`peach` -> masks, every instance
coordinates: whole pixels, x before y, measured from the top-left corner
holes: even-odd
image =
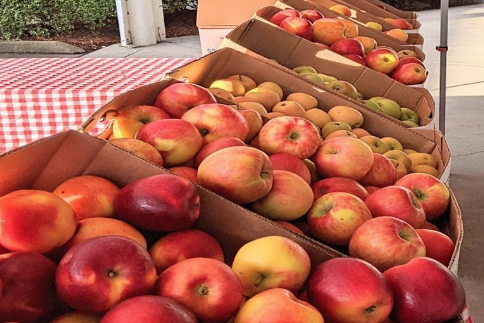
[[[138,130],[146,124],[158,120],[166,119],[171,118],[166,112],[159,108],[152,106],[142,105],[128,108],[122,111],[115,120],[113,126],[113,134],[114,138],[134,138]]]
[[[151,256],[155,264],[158,274],[177,263],[187,259],[199,257],[216,259],[222,262],[224,261],[224,256],[223,251],[217,240],[210,235],[202,231],[191,229],[170,233],[157,241],[149,250]]]
[[[54,194],[49,192],[38,190],[19,190],[8,194],[0,198],[0,243],[6,248],[12,251],[34,252],[45,253],[63,245],[72,237],[76,229],[77,223],[74,212],[70,205],[62,199]]]
[[[112,182],[102,177],[89,175],[84,175],[73,177],[62,183],[52,192],[61,198],[71,206],[75,214],[78,221],[88,218],[95,217],[114,217],[114,212],[113,203],[120,189]]]

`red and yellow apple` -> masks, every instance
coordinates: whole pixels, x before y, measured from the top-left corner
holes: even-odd
[[[299,17],[286,17],[279,25],[281,28],[295,35],[306,39],[310,41],[313,39],[313,33],[314,35],[312,23],[308,19]]]
[[[423,241],[425,245],[426,249],[426,257],[434,259],[438,261],[445,266],[449,266],[451,260],[455,249],[455,244],[449,237],[442,233],[438,231],[430,229],[425,229],[417,229],[417,232]]]
[[[269,156],[271,161],[273,170],[283,170],[291,172],[299,176],[303,179],[309,184],[311,183],[311,174],[309,169],[307,165],[300,159],[292,155],[284,153],[274,154]]]
[[[241,139],[233,137],[223,137],[213,141],[206,145],[199,151],[194,160],[195,166],[198,167],[205,158],[211,154],[222,149],[230,147],[243,146],[247,146]]]
[[[383,187],[392,185],[396,182],[398,178],[396,169],[392,162],[386,157],[378,153],[374,153],[374,162],[372,167],[368,173],[360,180],[360,183],[365,186],[372,186]]]
[[[110,140],[110,143],[116,146],[129,151],[135,155],[139,157],[147,160],[151,162],[160,166],[163,166],[163,160],[161,154],[151,145],[147,143],[137,139],[131,138],[119,138],[117,139]]]
[[[176,175],[184,178],[195,184],[199,184],[197,174],[197,169],[191,167],[185,166],[177,166],[175,167],[169,168],[168,170]]]
[[[352,179],[341,177],[333,177],[321,180],[313,184],[312,188],[314,196],[314,200],[318,199],[322,196],[329,193],[338,192],[344,192],[349,193],[359,198],[364,201],[369,195],[367,191],[361,184],[356,181]]]
[[[113,124],[113,134],[114,138],[135,138],[137,131],[146,124],[158,120],[167,119],[171,117],[164,111],[158,107],[145,105],[141,105],[128,108],[122,111],[116,118]]]
[[[387,74],[391,73],[395,69],[396,69],[399,63],[399,59],[396,52],[392,49],[387,47],[379,47],[366,55],[365,59],[367,66],[373,69],[382,73]]]
[[[270,22],[273,23],[278,26],[282,23],[282,21],[289,17],[298,17],[301,15],[300,14],[297,10],[293,9],[285,9],[287,10],[282,10],[278,12],[271,17]]]
[[[313,39],[316,42],[324,44],[330,47],[335,41],[347,38],[346,26],[337,19],[326,18],[322,18],[314,22],[313,27],[314,32]]]

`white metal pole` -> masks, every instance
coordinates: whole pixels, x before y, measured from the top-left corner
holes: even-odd
[[[448,38],[448,22],[449,0],[441,0],[441,29],[440,46],[437,47],[437,50],[440,51],[440,83],[439,106],[439,128],[442,133],[445,134],[446,116],[446,86],[447,64]]]

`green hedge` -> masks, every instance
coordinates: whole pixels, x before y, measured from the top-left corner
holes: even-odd
[[[21,39],[29,37],[46,37],[67,34],[75,28],[84,28],[93,29],[101,27],[107,23],[116,19],[116,7],[115,0],[0,0],[0,40]],[[197,0],[163,0],[163,4],[165,13],[172,13],[187,7],[196,8]]]

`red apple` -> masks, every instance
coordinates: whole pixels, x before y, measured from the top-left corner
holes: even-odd
[[[103,236],[121,236],[132,239],[146,249],[147,247],[147,243],[143,235],[137,230],[130,225],[120,220],[109,218],[102,218],[90,218],[80,221],[75,234],[60,250],[63,256],[69,249],[81,242],[93,238]]]
[[[411,190],[416,196],[424,209],[427,220],[431,220],[443,214],[447,210],[450,199],[450,192],[447,186],[443,182],[431,175],[420,173],[412,173],[401,178],[394,184],[397,186],[402,186]]]
[[[345,39],[342,39],[335,42],[331,45],[330,49],[335,52],[341,55],[345,55],[352,54],[357,55],[361,57],[364,57],[365,50],[363,44],[359,41],[355,39],[349,38]]]
[[[100,314],[90,314],[82,313],[77,311],[73,311],[56,318],[56,319],[50,322],[51,323],[98,323],[102,320],[102,315]]]
[[[257,213],[273,220],[281,220],[290,221],[295,220],[303,216],[310,209],[313,202],[313,196],[310,185],[301,178],[301,177],[291,172],[282,170],[273,170],[273,184],[270,192],[263,198],[252,203],[250,207],[253,211]]]
[[[56,295],[53,287],[55,278],[56,266],[54,262],[42,255],[37,253],[23,252],[17,253],[9,253],[0,256],[0,289],[1,293],[0,302],[0,322],[16,321],[28,323],[35,322],[44,315],[54,309],[56,301]]]
[[[424,229],[417,229],[417,233],[419,234],[425,245],[426,249],[426,257],[428,257],[437,260],[445,266],[449,266],[451,260],[455,249],[455,244],[449,237],[442,233],[434,230]]]
[[[324,177],[346,177],[357,181],[363,178],[369,172],[373,165],[374,161],[374,156],[373,152],[369,146],[361,140],[350,137],[335,137],[323,142],[315,154],[314,159],[319,174]]]
[[[201,185],[230,200],[238,204],[250,203],[260,199],[267,195],[271,190],[273,182],[273,173],[269,157],[263,152],[257,149],[250,147],[230,147],[218,151],[210,155],[202,161],[198,169],[198,178]]]
[[[345,57],[364,66],[366,66],[366,62],[364,58],[362,56],[353,54],[348,54],[343,56]]]
[[[135,136],[139,139],[152,145],[159,151],[163,158],[165,167],[171,167],[181,165],[192,159],[198,152],[202,146],[203,140],[197,128],[187,121],[176,119],[167,119],[152,122],[142,127]]]
[[[441,232],[441,230],[435,225],[434,224],[427,221],[425,221],[423,225],[419,228],[423,229],[427,229],[436,231]]]
[[[372,167],[368,173],[360,180],[360,183],[365,186],[372,186],[383,187],[392,185],[396,182],[398,178],[396,170],[392,162],[386,157],[378,153],[374,153],[374,162]]]
[[[100,323],[131,323],[135,322],[152,323],[197,323],[195,316],[184,306],[180,303],[170,298],[157,296],[146,295],[134,297],[120,303],[106,313]]]
[[[108,180],[99,176],[84,175],[71,178],[59,185],[53,192],[53,193],[61,198],[69,204],[74,211],[78,221],[88,218],[95,217],[114,217],[114,209],[113,204],[116,197],[120,190],[115,184]]]
[[[184,178],[195,184],[199,184],[197,174],[197,170],[194,168],[186,166],[177,166],[175,167],[169,168],[168,170],[176,175]]]
[[[314,34],[313,29],[312,23],[307,19],[299,17],[287,17],[281,22],[279,26],[285,30],[300,37],[304,38],[312,42],[313,34]]]
[[[167,297],[177,300],[193,312],[200,322],[221,323],[227,322],[238,310],[243,298],[242,284],[234,271],[228,266],[222,262],[214,259],[206,258],[192,258],[178,263],[172,266],[160,274],[157,282],[156,291],[158,295]]]
[[[147,294],[153,288],[156,278],[156,270],[148,252],[139,244],[128,238],[117,236],[104,236],[83,241],[72,248],[67,252],[60,262],[56,274],[56,287],[57,293],[62,300],[75,309],[84,312],[101,312],[106,311],[121,301],[135,296]]]
[[[244,304],[238,312],[233,323],[256,323],[260,322],[269,323],[292,322],[301,322],[324,323],[324,320],[318,310],[308,303],[297,299],[295,295],[286,289],[278,288],[274,288],[262,292],[251,298]]]
[[[164,110],[169,115],[174,118],[181,118],[183,114],[193,107],[203,104],[217,103],[214,95],[209,90],[198,85],[185,83],[177,83],[167,87],[161,91],[156,100],[155,106]]]
[[[11,253],[11,251],[10,251],[1,245],[0,246],[0,255],[3,254],[7,253]]]
[[[23,252],[33,252],[46,253],[65,244],[73,235],[76,229],[77,223],[74,212],[70,205],[59,197],[49,192],[38,190],[19,190],[10,193],[0,198],[0,244],[9,250]]]
[[[299,228],[293,224],[289,222],[285,221],[275,221],[282,226],[283,226],[294,232],[299,234],[304,235],[304,232]]]
[[[215,238],[208,234],[202,231],[193,229],[170,233],[159,240],[150,248],[150,254],[155,264],[158,274],[175,264],[187,259],[200,257],[205,258],[211,258],[224,262],[224,255],[221,247]]]
[[[409,63],[398,67],[393,72],[391,76],[395,80],[403,84],[407,85],[411,85],[420,84],[426,81],[427,75],[427,71],[423,66],[418,63]]]
[[[390,313],[394,302],[392,291],[384,275],[367,262],[358,259],[344,258],[335,258],[324,262],[316,267],[309,280],[308,291],[308,299],[322,314],[326,322],[338,323],[359,322],[383,322]]]
[[[273,170],[285,170],[293,173],[299,176],[305,180],[309,185],[311,182],[311,175],[309,169],[305,163],[300,159],[292,155],[284,153],[279,154],[274,154],[269,156],[272,163]]]
[[[270,20],[270,22],[273,23],[278,26],[280,25],[282,21],[289,17],[299,17],[300,15],[298,11],[294,9],[288,9],[277,12]]]
[[[373,69],[382,73],[387,74],[391,73],[392,71],[396,69],[399,63],[399,59],[397,53],[393,49],[385,47],[379,47],[366,55],[365,59],[367,66]]]
[[[370,195],[379,190],[381,188],[374,186],[365,186],[365,188],[369,194]]]
[[[154,121],[171,118],[166,112],[161,109],[157,107],[145,105],[141,105],[128,108],[120,112],[120,113],[116,118],[113,124],[113,134],[114,138],[134,138],[138,130],[146,124]]]
[[[384,272],[393,291],[394,295],[394,307],[391,316],[392,320],[402,323],[434,323],[445,322],[454,318],[461,314],[466,304],[466,297],[464,287],[457,277],[447,268],[435,260],[428,258],[419,257],[414,259],[403,265],[392,268]]]
[[[350,256],[362,259],[367,261],[382,271],[397,265],[405,264],[413,258],[425,256],[425,246],[418,234],[409,224],[402,220],[392,217],[384,216],[371,219],[367,221],[356,230],[351,238],[349,245],[349,252]]]
[[[391,24],[399,29],[406,30],[410,29],[411,25],[404,19],[395,19]]]
[[[116,214],[119,219],[138,227],[153,231],[175,231],[189,228],[198,218],[200,213],[200,197],[194,185],[188,179],[173,175],[163,174],[140,179],[129,184],[122,188],[115,201],[114,205]]]
[[[125,150],[126,150],[139,157],[147,160],[159,166],[163,166],[163,160],[161,154],[154,147],[147,143],[137,139],[131,138],[120,138],[116,139],[113,139],[109,141],[112,144]]]
[[[262,150],[268,154],[285,153],[290,154],[300,159],[308,158],[315,153],[322,141],[318,130],[314,124],[307,120],[302,118],[290,116],[283,116],[271,120],[263,126],[259,134],[259,143]]]
[[[182,116],[182,120],[188,121],[198,129],[203,139],[203,145],[205,145],[216,140],[223,137],[234,137],[239,139],[245,141],[249,132],[249,128],[247,120],[236,110],[226,105],[220,104],[205,104],[193,108]]]
[[[304,10],[300,12],[300,16],[303,18],[305,18],[311,22],[312,23],[319,19],[324,18],[323,14],[316,10]]]
[[[425,67],[422,61],[415,57],[404,57],[399,59],[399,63],[398,67],[402,66],[403,65],[411,63],[415,63],[420,65],[425,68]]]
[[[425,213],[421,205],[415,196],[410,190],[403,187],[393,186],[389,186],[383,188],[372,194],[367,198],[365,202],[374,217],[389,216],[398,218],[406,222],[415,228],[419,228],[425,223]]]
[[[199,151],[194,160],[196,168],[198,168],[200,164],[206,157],[215,152],[222,149],[229,147],[242,146],[246,146],[246,144],[241,140],[237,138],[233,137],[223,137],[213,141],[206,145]]]
[[[352,194],[364,201],[369,195],[366,189],[360,184],[356,181],[348,178],[340,177],[334,177],[321,180],[313,184],[312,187],[315,201],[320,197],[328,193],[337,192],[344,192]]]
[[[341,192],[329,193],[315,200],[313,207],[309,211],[307,217],[310,231],[316,237],[323,242],[341,246],[347,246],[351,237],[357,228],[361,226],[365,221],[370,220],[372,216],[368,208],[361,199],[349,193]]]

